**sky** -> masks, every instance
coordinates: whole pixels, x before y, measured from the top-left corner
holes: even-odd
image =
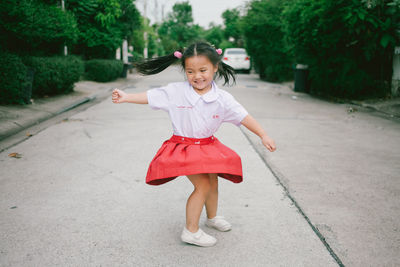
[[[223,22],[221,16],[223,12],[227,9],[231,9],[246,5],[245,4],[249,0],[188,0],[192,7],[192,11],[195,25],[196,23],[205,28],[207,28],[212,21],[216,24],[222,25]],[[164,16],[165,16],[172,11],[172,7],[175,3],[184,1],[168,0],[136,0],[136,5],[140,12],[144,15],[144,5],[147,1],[147,18],[148,16],[153,24],[156,20],[161,21],[162,15],[162,10],[164,6]]]

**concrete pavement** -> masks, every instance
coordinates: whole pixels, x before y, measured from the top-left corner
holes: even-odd
[[[230,90],[237,98],[276,140],[279,149],[275,154],[267,153],[255,136],[244,130],[244,132],[296,204],[308,218],[316,231],[320,233],[332,249],[346,266],[399,266],[400,240],[400,122],[394,113],[389,115],[370,108],[365,104],[361,106],[326,102],[301,93],[296,93],[284,86],[259,81],[255,76],[242,76],[237,86]]]
[[[55,116],[65,112],[85,103],[92,101],[98,98],[101,99],[109,95],[110,91],[115,87],[125,88],[127,85],[132,83],[133,75],[129,75],[127,79],[120,78],[113,82],[107,83],[99,83],[88,81],[82,81],[75,84],[73,92],[69,94],[35,99],[32,104],[26,105],[0,105],[0,140],[3,140],[10,136],[49,119]]]
[[[220,213],[226,216],[233,224],[233,231],[224,234],[204,227],[204,213],[201,224],[204,230],[216,236],[219,241],[214,248],[200,248],[182,243],[179,237],[185,221],[185,202],[192,189],[190,182],[183,177],[162,186],[155,187],[144,184],[144,178],[148,164],[163,141],[171,135],[170,122],[163,111],[153,111],[147,106],[127,104],[115,105],[109,99],[44,130],[25,141],[0,153],[0,161],[2,172],[0,182],[0,237],[0,266],[337,266],[336,262],[302,216],[240,130],[232,125],[224,125],[217,135],[222,141],[242,155],[246,182],[237,185],[226,181],[220,181]],[[143,78],[130,85],[129,92],[142,91],[169,81],[171,77],[175,80],[183,78],[172,70],[154,77]],[[8,154],[14,151],[20,153],[22,158],[9,158]]]
[[[184,203],[191,189],[190,184],[182,178],[161,187],[151,187],[144,184],[143,178],[148,164],[163,139],[168,138],[170,125],[165,114],[149,110],[147,106],[123,105],[117,106],[106,101],[50,127],[0,154],[1,175],[0,182],[1,193],[0,232],[3,241],[0,246],[0,266],[98,265],[181,266],[189,265],[208,266],[328,266],[342,263],[347,266],[398,266],[399,239],[398,181],[399,141],[397,115],[393,112],[386,114],[376,108],[365,108],[363,102],[356,105],[327,103],[300,93],[293,93],[288,87],[259,81],[255,75],[239,75],[238,85],[228,89],[264,126],[277,142],[279,150],[271,155],[261,147],[257,138],[245,130],[240,131],[233,126],[223,126],[217,136],[242,155],[246,178],[244,183],[237,185],[221,182],[221,212],[234,224],[234,230],[226,234],[205,229],[218,237],[219,243],[215,248],[203,250],[180,243],[179,236],[184,220]],[[129,91],[139,91],[182,79],[181,73],[167,72],[158,76],[139,78],[131,74],[128,80],[102,85],[101,95],[107,95],[112,87],[124,87]],[[12,152],[22,153],[22,158],[18,159],[6,156]],[[85,96],[92,95],[97,86],[83,81],[92,92]],[[384,107],[392,106],[396,110],[396,102]],[[30,113],[41,109],[36,107]]]

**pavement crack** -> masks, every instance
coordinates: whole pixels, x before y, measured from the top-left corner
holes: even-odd
[[[271,172],[279,184],[283,189],[286,195],[291,201],[298,211],[306,221],[313,231],[317,236],[323,244],[333,258],[340,267],[345,266],[326,240],[326,239],[316,226],[312,223],[310,219],[305,213],[296,200],[290,193],[287,187],[282,181],[284,180],[284,176],[274,167],[265,159],[261,152],[257,147],[251,140],[247,133],[246,133],[242,127],[238,127],[251,145],[254,150],[258,155],[263,162],[268,168]]]
[[[22,125],[14,121],[13,123],[18,126],[22,128],[24,128]]]
[[[92,137],[86,129],[83,129],[84,132],[86,136],[90,139],[92,138]]]

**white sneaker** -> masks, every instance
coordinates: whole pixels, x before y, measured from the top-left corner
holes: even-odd
[[[211,219],[207,219],[207,220],[205,223],[208,227],[217,229],[218,230],[223,232],[228,231],[232,229],[232,225],[227,221],[225,219],[223,216],[217,216]]]
[[[217,241],[216,238],[213,237],[207,234],[200,229],[195,233],[190,232],[185,226],[184,228],[181,237],[181,241],[191,244],[193,244],[198,246],[207,247],[215,245]]]

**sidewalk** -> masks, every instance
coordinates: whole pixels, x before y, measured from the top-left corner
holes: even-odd
[[[113,88],[117,87],[122,89],[135,82],[135,75],[131,74],[125,79],[120,78],[115,81],[107,83],[100,83],[89,81],[81,81],[75,84],[74,91],[70,94],[55,96],[44,98],[34,99],[33,104],[21,106],[19,105],[0,105],[0,141],[34,125],[42,122],[76,107],[82,104],[109,96]]]
[[[400,96],[390,99],[380,99],[358,100],[353,100],[348,103],[348,104],[352,104],[360,107],[375,111],[388,116],[390,118],[399,118],[400,120]],[[292,82],[288,82],[283,84],[288,87],[292,90],[294,89],[294,83]],[[349,109],[348,112],[350,113],[356,111],[357,111],[357,107],[356,109]]]
[[[362,107],[371,109],[380,112],[389,116],[393,118],[396,117],[396,118],[400,118],[400,97],[399,97],[387,100],[378,99],[380,100],[353,101],[352,102],[353,104],[358,105]]]

